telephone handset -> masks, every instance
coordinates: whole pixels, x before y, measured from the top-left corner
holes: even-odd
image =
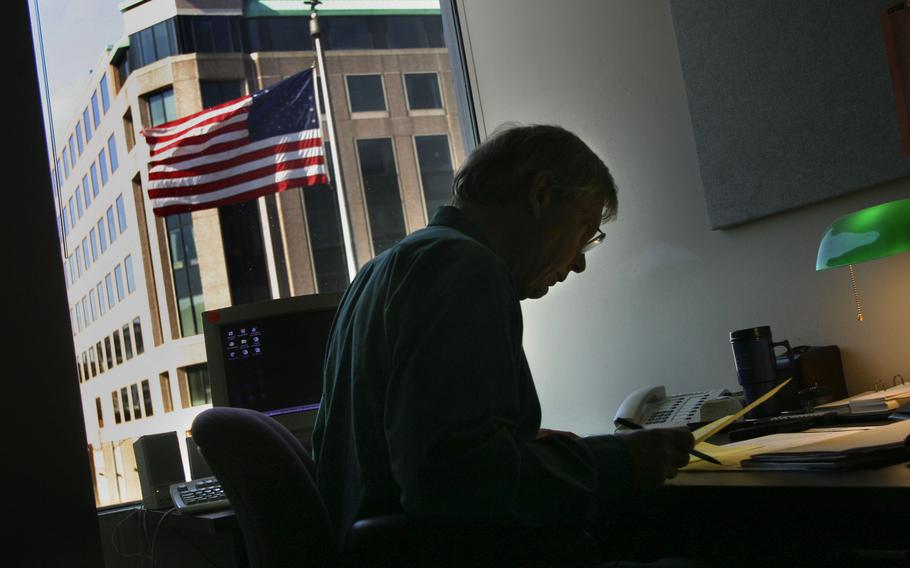
[[[662,386],[644,387],[633,392],[622,403],[616,413],[615,418],[623,418],[637,423],[647,428],[660,427],[684,427],[690,423],[699,421],[701,407],[706,401],[725,397],[731,395],[730,391],[723,389],[717,389],[666,396],[666,389]]]

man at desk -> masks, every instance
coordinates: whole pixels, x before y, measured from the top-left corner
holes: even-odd
[[[426,229],[418,230],[362,268],[342,299],[330,338],[325,363],[325,390],[313,437],[319,487],[341,539],[358,518],[404,513],[413,517],[475,521],[512,520],[531,525],[562,523],[584,524],[600,513],[605,502],[641,487],[658,485],[687,463],[693,436],[686,430],[644,430],[620,436],[579,437],[568,433],[540,429],[541,409],[522,346],[522,318],[519,300],[544,297],[550,287],[586,267],[585,253],[604,239],[599,226],[616,215],[616,188],[607,167],[576,135],[556,126],[527,126],[502,130],[475,150],[455,177],[453,206],[441,207]]]

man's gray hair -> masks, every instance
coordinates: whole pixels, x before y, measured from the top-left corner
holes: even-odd
[[[454,203],[458,205],[472,202],[493,205],[503,205],[529,185],[540,172],[547,171],[552,173],[554,185],[564,191],[568,197],[577,192],[587,192],[603,197],[605,204],[601,220],[605,222],[615,217],[617,210],[617,199],[615,183],[606,165],[578,136],[561,127],[552,125],[537,125],[521,126],[507,125],[499,129],[487,140],[472,152],[455,176],[453,185]]]

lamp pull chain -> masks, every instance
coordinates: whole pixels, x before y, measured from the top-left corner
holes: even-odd
[[[853,265],[849,263],[848,267],[851,281],[851,287],[857,311],[857,320],[861,322],[864,321],[864,316],[861,303],[860,298],[856,284],[856,280],[855,271]]]

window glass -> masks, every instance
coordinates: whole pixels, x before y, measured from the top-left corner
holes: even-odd
[[[115,359],[117,364],[119,365],[123,363],[123,352],[120,331],[115,329],[112,335],[112,339]]]
[[[106,212],[106,216],[108,228],[108,235],[110,243],[114,243],[116,241],[117,235],[114,218],[113,207],[109,207]]]
[[[242,97],[240,82],[235,81],[200,81],[200,89],[203,108],[209,108]]]
[[[84,200],[86,207],[90,204],[92,199],[92,195],[90,191],[89,186],[88,176],[87,175],[82,178],[82,189]]]
[[[112,394],[112,399],[115,421],[116,424],[120,424],[122,422],[118,392],[114,391]]]
[[[92,137],[92,130],[90,120],[88,107],[86,107],[83,113],[82,123],[84,126],[85,139],[86,143],[90,141]]]
[[[438,77],[436,73],[420,73],[416,74],[404,74],[407,95],[408,107],[412,110],[437,109],[443,109],[442,99],[439,87]]]
[[[110,105],[109,100],[108,91],[107,76],[108,75],[104,74],[101,79],[99,89],[101,95],[102,109],[105,114],[108,110]]]
[[[75,227],[76,221],[75,211],[74,198],[70,197],[68,201],[69,205],[70,223],[70,227]]]
[[[130,360],[133,356],[133,351],[131,335],[130,328],[130,324],[124,324],[121,330],[123,338],[126,360]]]
[[[66,149],[64,147],[62,155],[62,161],[64,172],[64,179],[68,179],[70,173],[69,162]]]
[[[105,282],[106,294],[108,301],[108,307],[113,308],[116,303],[115,301],[113,284],[111,275],[109,272],[105,277]]]
[[[88,237],[84,237],[82,241],[82,251],[85,268],[87,271],[91,265],[90,254],[88,246]]]
[[[63,233],[66,237],[69,233],[70,226],[69,217],[68,211],[71,210],[66,206],[64,206],[61,215],[62,217]]]
[[[173,399],[169,375],[168,371],[163,373],[159,374],[160,389],[161,391],[163,404],[165,413],[173,412]]]
[[[100,429],[104,428],[104,422],[102,410],[101,399],[98,397],[96,397],[95,400],[97,420],[98,422],[98,428]]]
[[[150,389],[150,385],[148,380],[143,380],[141,384],[144,406],[145,416],[148,417],[153,415],[153,408]]]
[[[107,310],[107,303],[104,292],[102,283],[100,281],[96,287],[96,291],[97,295],[100,314],[104,315]]]
[[[106,184],[108,180],[108,175],[106,155],[106,151],[103,147],[99,153],[98,162],[99,168],[101,176],[101,180],[102,186]]]
[[[97,129],[100,125],[100,120],[101,118],[98,105],[98,97],[97,92],[93,92],[91,99],[91,103],[93,123],[94,129],[98,130]]]
[[[76,157],[74,143],[74,136],[70,134],[67,146],[69,150],[69,156],[70,162],[74,168],[75,167],[76,161]]]
[[[116,145],[116,140],[115,135],[112,134],[109,138],[107,144],[108,152],[110,159],[110,165],[111,173],[115,173],[119,166]]]
[[[98,247],[96,230],[94,227],[90,229],[90,240],[92,256],[92,261],[96,262],[99,255],[98,251]]]
[[[326,32],[328,48],[333,50],[356,49],[369,49],[373,47],[372,35],[370,32],[369,19],[364,17],[353,17],[342,16],[323,19],[320,23],[326,22]]]
[[[116,205],[118,218],[118,222],[119,232],[122,233],[127,229],[127,225],[126,212],[125,212],[123,196],[119,195],[116,200]]]
[[[185,370],[189,392],[191,405],[196,406],[211,403],[211,384],[208,373],[206,364],[188,366]]]
[[[238,20],[232,17],[210,16],[194,16],[192,17],[178,17],[178,23],[181,51],[185,53],[193,52],[200,53],[227,53],[241,51],[241,45]]]
[[[123,277],[122,266],[118,264],[114,270],[114,278],[116,285],[117,298],[118,302],[123,300],[126,295],[124,286]]]
[[[350,102],[351,112],[360,112],[385,111],[386,107],[383,89],[383,85],[381,75],[350,75],[346,77]]]
[[[77,189],[74,194],[77,208],[77,216],[80,220],[84,212],[82,201],[82,197],[80,192],[77,187]]]
[[[136,353],[138,356],[144,352],[144,346],[141,327],[140,318],[136,317],[132,322]]]
[[[76,138],[79,157],[83,154],[84,147],[82,132],[82,121],[77,122],[75,130],[76,134]]]
[[[110,337],[104,337],[104,347],[106,358],[107,368],[111,370],[114,366],[113,352],[112,350]]]
[[[76,262],[77,268],[77,274],[80,278],[82,274],[82,249],[78,245],[75,249]]]
[[[181,336],[185,337],[202,333],[202,322],[201,315],[205,308],[194,236],[192,218],[189,212],[166,217],[171,264],[178,315],[180,323]]]
[[[124,265],[126,277],[127,289],[128,292],[131,293],[135,290],[135,282],[133,272],[132,262],[131,255],[127,255],[124,260]]]
[[[99,194],[100,188],[98,181],[97,163],[92,163],[90,167],[90,171],[92,190],[95,197]]]
[[[93,322],[97,319],[97,301],[95,295],[95,290],[93,289],[89,291],[90,308],[91,314],[91,318]]]
[[[79,332],[81,332],[83,328],[82,317],[81,311],[79,308],[79,304],[76,304],[75,315],[76,313],[77,328]]]
[[[104,219],[100,218],[97,224],[98,236],[100,247],[101,253],[105,252],[107,248],[107,243],[106,232],[104,224]]]
[[[83,295],[81,303],[83,322],[86,328],[88,328],[90,323],[89,317],[90,311],[88,304],[88,297]]]
[[[128,394],[127,387],[120,388],[120,398],[122,402],[122,409],[124,421],[128,422],[132,419]]]
[[[364,193],[367,203],[374,254],[379,254],[393,245],[405,236],[405,228],[392,142],[389,138],[358,140],[357,145],[362,176]]]
[[[444,135],[435,135],[431,136],[416,136],[415,140],[418,162],[428,219],[432,218],[438,208],[450,202],[454,175],[448,141],[448,137]]]
[[[177,119],[177,115],[173,89],[168,89],[147,97],[149,107],[151,123],[153,127]]]
[[[142,411],[140,398],[139,393],[138,385],[134,383],[130,388],[133,406],[133,414],[137,420],[138,419],[142,418]]]
[[[249,44],[248,48],[250,52],[274,51],[307,51],[313,49],[312,42],[308,29],[308,19],[291,17],[263,17],[261,18],[246,18],[243,23],[246,27],[247,37]],[[320,23],[324,25],[328,18]]]

